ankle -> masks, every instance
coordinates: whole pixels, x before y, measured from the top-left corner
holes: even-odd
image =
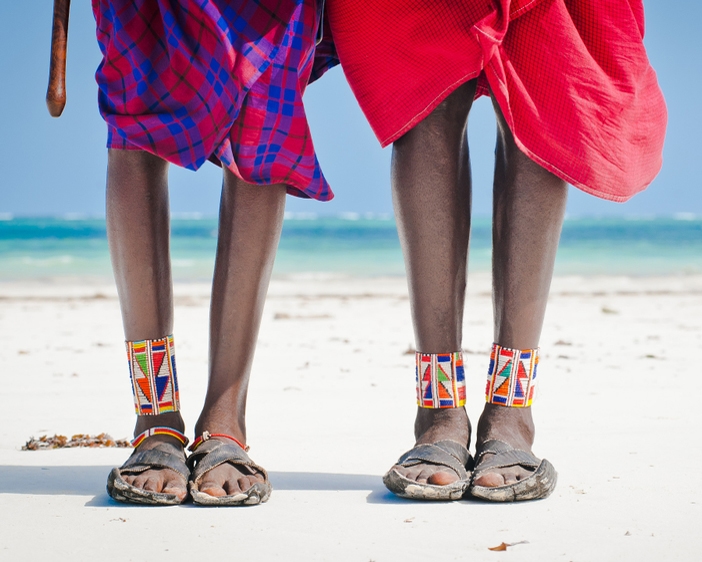
[[[176,430],[182,433],[185,431],[185,424],[179,412],[171,412],[152,416],[137,416],[134,434],[135,437],[147,430],[154,427],[168,427]]]
[[[435,442],[443,438],[455,440],[463,444],[468,444],[470,439],[471,431],[471,425],[464,407],[454,408],[432,409],[418,407],[414,426],[415,438],[418,442]]]
[[[520,448],[526,448],[530,449],[533,444],[535,435],[535,426],[533,420],[531,408],[514,408],[490,404],[486,404],[478,423],[477,437],[479,444],[493,439],[505,441]]]
[[[246,428],[244,424],[233,422],[229,422],[222,420],[218,420],[211,418],[202,418],[195,424],[195,438],[201,436],[206,432],[214,436],[220,434],[229,436],[246,445]]]

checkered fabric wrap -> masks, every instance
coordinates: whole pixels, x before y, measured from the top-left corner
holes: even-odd
[[[605,199],[623,202],[646,187],[660,170],[667,117],[665,103],[643,44],[644,18],[642,0],[432,0],[377,0],[370,2],[335,0],[328,5],[328,17],[338,55],[350,86],[382,146],[392,143],[416,125],[461,84],[478,77],[478,95],[493,94],[520,149],[538,164],[580,189]]]
[[[179,410],[179,393],[176,370],[174,342],[173,336],[169,335],[163,338],[151,340],[125,341],[130,371],[136,415],[156,415],[168,412],[174,412]]]
[[[466,388],[462,352],[458,352],[438,354],[431,354],[416,352],[416,370],[417,402],[420,407],[433,409],[450,408],[464,407],[466,400]]]
[[[315,63],[315,40],[322,4],[306,0],[92,0],[103,61],[96,72],[100,111],[108,126],[108,148],[145,150],[175,164],[196,170],[208,159],[224,165],[242,179],[253,184],[286,183],[291,194],[327,201],[333,197],[316,157],[301,97],[315,67],[317,76],[336,62],[329,50]]]
[[[536,389],[537,366],[539,361],[538,349],[519,350],[502,347],[497,344],[493,344],[487,378],[486,393],[486,402],[511,407],[531,407]]]

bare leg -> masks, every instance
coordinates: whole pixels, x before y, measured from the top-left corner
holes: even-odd
[[[458,88],[427,117],[393,145],[392,183],[395,212],[406,265],[417,349],[427,353],[455,352],[461,349],[462,327],[466,280],[467,256],[470,231],[471,181],[466,131],[467,121],[477,82],[472,81]],[[417,444],[432,443],[449,438],[467,446],[470,439],[470,425],[464,408],[433,410],[418,407],[414,430]],[[457,480],[457,475],[451,470],[428,464],[420,464],[409,468],[394,467],[403,475],[418,482],[445,485]]]
[[[498,119],[498,134],[494,186],[493,231],[493,259],[494,341],[503,346],[518,349],[530,349],[538,347],[565,209],[567,190],[565,182],[532,161],[518,149],[499,109],[495,106]],[[530,408],[511,408],[487,403],[478,424],[476,448],[479,452],[482,443],[491,439],[501,440],[519,449],[531,451],[535,431]],[[485,474],[475,481],[477,485],[492,487],[510,484],[529,475],[528,471],[520,467],[512,467]]]
[[[263,308],[283,221],[286,191],[284,185],[253,186],[238,179],[226,169],[220,209],[219,234],[210,315],[210,350],[209,383],[203,411],[196,425],[196,435],[206,431],[231,435],[246,443],[245,415],[248,384]],[[223,464],[205,474],[199,487],[201,491],[214,496],[232,495],[240,491],[245,491],[262,478],[259,474],[243,473],[231,464]]]
[[[125,336],[130,341],[160,338],[173,332],[173,307],[169,244],[169,210],[167,176],[168,163],[144,151],[110,150],[108,156],[107,201],[107,228],[110,251],[122,314]],[[172,470],[148,470],[136,476],[125,476],[126,482],[149,491],[171,493],[183,499],[187,493],[186,484],[182,476]],[[183,431],[185,426],[179,413],[169,413],[156,416],[138,416],[134,435],[154,426],[167,426]],[[180,443],[171,437],[158,435],[147,439],[140,445],[140,449],[148,449],[160,442],[170,442],[179,447]]]

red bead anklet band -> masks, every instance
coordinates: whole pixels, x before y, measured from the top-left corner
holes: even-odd
[[[197,437],[189,448],[190,451],[193,452],[203,443],[208,440],[214,437],[227,439],[232,441],[241,447],[244,451],[248,452],[249,448],[234,437],[226,434],[218,433],[211,433],[205,430],[201,435]]]
[[[159,426],[150,428],[136,436],[131,442],[132,446],[136,448],[147,438],[156,435],[167,435],[173,437],[182,443],[184,447],[188,444],[189,440],[184,434],[179,431],[172,428]]]

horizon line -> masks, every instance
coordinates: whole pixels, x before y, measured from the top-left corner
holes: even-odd
[[[596,220],[608,219],[637,220],[647,221],[664,219],[668,220],[689,221],[702,220],[702,213],[683,212],[657,214],[653,213],[589,213],[577,214],[567,213],[564,220],[581,220],[585,219]],[[285,212],[283,220],[313,220],[336,219],[352,221],[369,220],[394,221],[394,212],[367,212],[345,211],[347,212],[324,213],[302,212]],[[30,214],[7,212],[0,212],[0,222],[10,222],[16,220],[58,220],[62,221],[105,220],[107,216],[103,213],[85,213],[75,212],[36,214]],[[219,215],[196,212],[172,212],[169,217],[173,220],[217,220]],[[491,219],[491,215],[487,213],[478,213],[473,215],[473,219]]]

